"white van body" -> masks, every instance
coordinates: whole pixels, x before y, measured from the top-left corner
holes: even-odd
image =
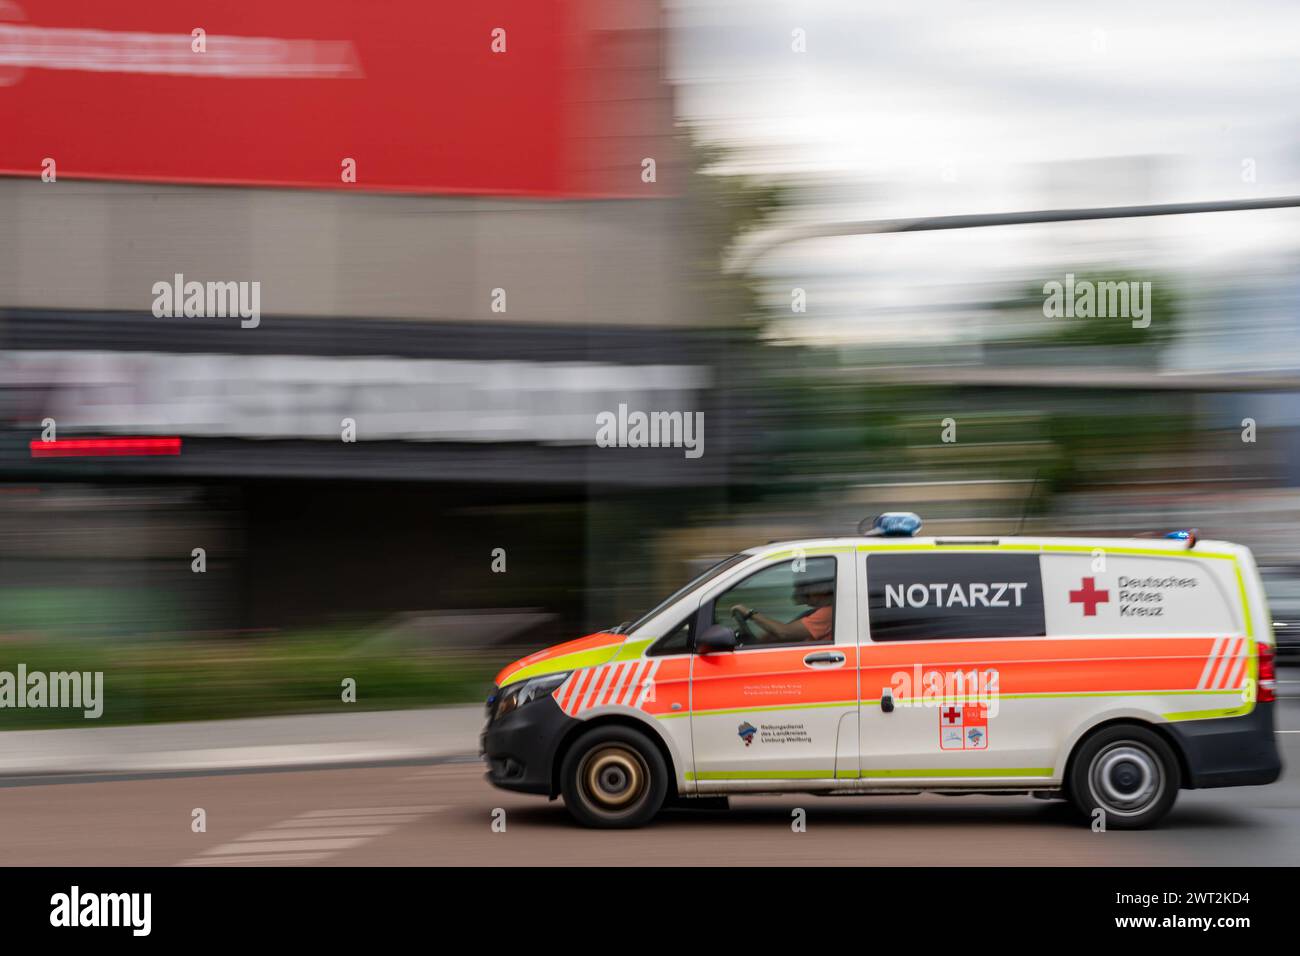
[[[1148,823],[1129,788],[1163,787],[1161,801],[1178,788],[1268,783],[1281,774],[1272,721],[1272,630],[1260,578],[1249,549],[1223,541],[1027,538],[990,540],[862,536],[786,542],[749,550],[717,566],[622,634],[595,635],[517,662],[497,679],[502,694],[516,681],[547,673],[567,675],[551,692],[553,725],[513,789],[557,792],[557,764],[580,733],[607,719],[642,733],[660,750],[678,796],[759,792],[1019,791],[1060,792]],[[1083,752],[1105,766],[1074,770]],[[807,598],[812,577],[831,598]],[[513,781],[490,774],[496,784],[510,788]],[[1114,728],[1136,728],[1114,741]],[[800,599],[824,605],[800,610]]]

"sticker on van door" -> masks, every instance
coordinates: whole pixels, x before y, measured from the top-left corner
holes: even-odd
[[[941,708],[939,713],[940,747],[944,750],[985,750],[988,746],[988,712],[985,706],[978,704],[950,705]]]
[[[759,743],[772,744],[809,744],[813,742],[810,732],[805,724],[793,722],[773,723],[760,723],[757,727],[744,720],[739,726],[738,735],[747,748],[754,742],[756,737]]]

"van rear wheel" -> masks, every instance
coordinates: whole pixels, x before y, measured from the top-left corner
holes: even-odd
[[[582,735],[566,753],[561,768],[561,789],[567,809],[577,822],[584,826],[600,828],[629,828],[643,826],[658,813],[666,798],[668,787],[668,770],[662,755],[647,736],[626,726],[595,727]]]
[[[1067,783],[1070,797],[1077,811],[1092,823],[1100,809],[1105,829],[1141,829],[1155,825],[1173,807],[1181,781],[1179,764],[1169,744],[1155,731],[1135,725],[1117,725],[1102,729],[1086,739],[1076,751]]]

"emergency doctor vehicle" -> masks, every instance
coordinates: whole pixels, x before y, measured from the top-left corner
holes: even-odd
[[[1274,735],[1274,643],[1259,575],[1249,549],[1184,532],[1153,539],[919,538],[919,517],[891,512],[854,537],[779,543],[742,552],[715,565],[634,623],[537,652],[506,667],[497,677],[482,742],[490,782],[504,789],[562,797],[577,822],[602,828],[648,823],[666,802],[687,806],[692,798],[740,793],[1015,793],[1068,798],[1083,817],[1117,829],[1151,826],[1169,811],[1179,789],[1268,784],[1282,772]]]

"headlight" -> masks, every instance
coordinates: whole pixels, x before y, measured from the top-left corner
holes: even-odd
[[[499,692],[494,718],[499,719],[516,709],[550,694],[566,680],[571,672],[561,672],[532,678],[510,686]]]

